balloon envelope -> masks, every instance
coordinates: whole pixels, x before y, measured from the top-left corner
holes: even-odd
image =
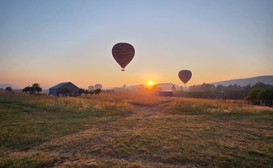
[[[191,71],[187,70],[181,70],[178,74],[178,76],[183,83],[185,84],[191,79],[192,75]]]
[[[90,85],[89,87],[88,85],[88,90],[90,91],[94,90],[95,87]]]
[[[122,67],[122,71],[124,71],[124,68],[130,63],[133,58],[135,53],[135,49],[134,48],[131,44],[127,43],[118,43],[114,45],[112,49],[112,54],[117,63]]]
[[[100,84],[95,84],[95,89],[101,89],[102,87],[102,85]]]

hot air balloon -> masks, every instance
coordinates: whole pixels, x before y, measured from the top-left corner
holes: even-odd
[[[88,85],[88,90],[91,91],[93,91],[95,87],[91,85],[89,87]]]
[[[101,89],[102,87],[102,85],[100,84],[95,84],[95,89]]]
[[[178,76],[183,83],[185,84],[191,79],[192,75],[191,71],[189,70],[181,70],[178,74]]]
[[[134,48],[131,44],[127,43],[118,43],[114,45],[112,49],[112,54],[117,63],[122,67],[122,71],[126,71],[125,70],[124,68],[130,63],[133,58],[135,53],[135,49]]]

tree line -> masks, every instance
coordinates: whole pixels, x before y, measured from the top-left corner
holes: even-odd
[[[273,94],[273,85],[266,84],[259,82],[252,86],[250,85],[243,86],[237,85],[231,85],[227,86],[219,85],[216,86],[212,84],[208,84],[204,83],[200,85],[196,85],[190,86],[188,90],[186,91],[176,91],[173,95],[178,96],[196,98],[216,99],[220,99],[227,100],[225,99],[235,100],[248,100],[250,103],[258,105],[263,105],[272,106]]]
[[[22,91],[30,94],[40,94],[38,93],[42,91],[42,89],[38,83],[34,83],[34,84],[31,85],[33,86],[28,86],[23,89]],[[79,89],[77,94],[79,95],[83,94],[88,95],[86,94],[94,95],[92,94],[96,95],[99,95],[101,93],[101,89],[90,90],[86,90],[86,89],[81,88]],[[60,89],[60,94],[64,95],[68,95],[73,92],[70,88],[66,87],[64,87]]]

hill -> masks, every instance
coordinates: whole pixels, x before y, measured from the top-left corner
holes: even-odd
[[[236,84],[241,86],[252,85],[250,86],[257,84],[255,83],[261,82],[265,84],[269,84],[273,85],[273,76],[260,76],[256,77],[249,78],[237,79],[229,80],[217,82],[211,83],[214,85],[221,85],[225,86],[232,85]]]
[[[0,84],[0,88],[4,89],[8,87],[12,87],[10,88],[14,89],[14,86],[10,84]]]

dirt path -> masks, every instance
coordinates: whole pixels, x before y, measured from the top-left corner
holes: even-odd
[[[61,146],[69,146],[74,143],[76,144],[84,139],[91,139],[91,141],[80,147],[79,146],[75,147],[73,152],[69,151],[67,154],[66,151],[62,151],[57,155],[66,156],[66,159],[56,164],[55,167],[63,167],[67,165],[72,165],[77,163],[81,158],[85,158],[90,159],[90,156],[95,157],[99,156],[99,158],[107,161],[122,162],[131,162],[125,158],[116,158],[114,153],[110,152],[104,155],[102,151],[107,150],[112,150],[113,146],[106,145],[109,141],[123,137],[126,138],[136,134],[142,129],[146,129],[145,125],[150,122],[149,120],[162,117],[167,114],[165,112],[170,105],[171,101],[167,101],[154,105],[150,106],[140,105],[134,105],[134,111],[132,115],[110,123],[101,125],[97,125],[96,127],[71,135],[57,139],[51,141],[47,143],[40,145],[46,148],[51,147],[56,145],[53,144],[58,144],[62,147],[55,147],[58,148],[64,148]],[[157,164],[155,163],[148,163],[141,160],[133,160],[145,164]],[[84,155],[89,152],[88,156]],[[66,142],[70,142],[67,145]],[[93,153],[95,154],[90,154],[90,152]],[[74,155],[71,154],[74,153]]]
[[[158,104],[154,106],[141,108],[135,108],[138,110],[143,112],[144,114],[143,118],[146,119],[148,119],[156,117],[161,117],[167,114],[165,113],[171,103],[171,101],[166,101],[168,102],[165,102]]]

